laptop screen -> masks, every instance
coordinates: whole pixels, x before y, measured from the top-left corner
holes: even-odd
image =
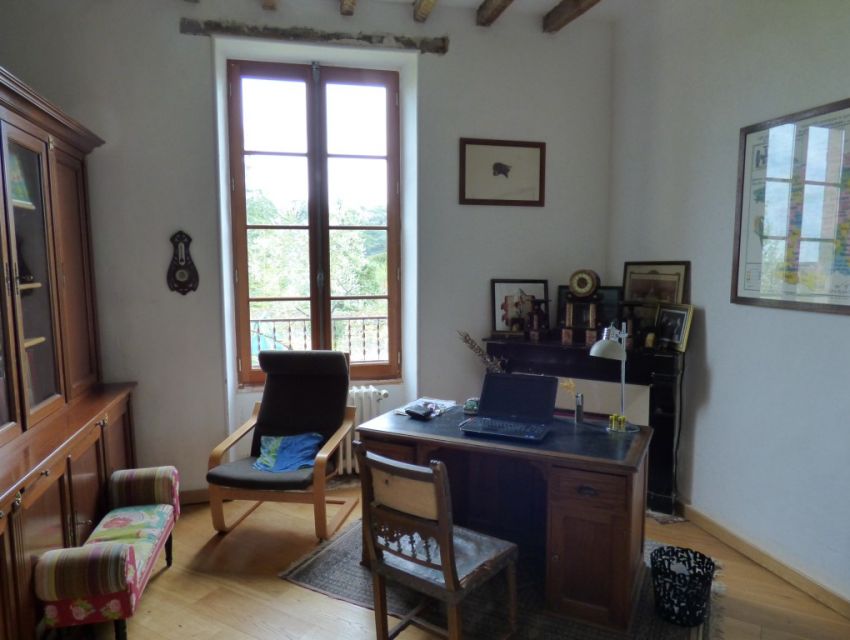
[[[548,422],[553,418],[558,382],[558,378],[550,376],[488,373],[485,378],[479,403],[478,416],[528,422]]]

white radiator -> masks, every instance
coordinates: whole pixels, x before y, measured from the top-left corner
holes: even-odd
[[[349,389],[348,404],[356,408],[355,427],[381,414],[382,411],[380,407],[382,400],[388,397],[389,393],[386,389],[379,389],[370,384],[369,386],[354,386]],[[347,437],[338,451],[337,470],[337,475],[349,475],[357,471],[357,466],[352,447],[353,434]]]

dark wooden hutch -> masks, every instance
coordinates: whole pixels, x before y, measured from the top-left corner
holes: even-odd
[[[664,513],[673,513],[676,496],[675,462],[681,418],[681,394],[684,369],[684,353],[645,349],[629,351],[626,370],[626,383],[649,387],[649,425],[654,430],[650,446],[649,457],[647,505],[650,509]],[[554,341],[532,342],[514,339],[492,339],[487,342],[487,353],[502,360],[508,371],[544,374],[583,379],[620,382],[620,362],[591,357],[587,346],[566,346]]]
[[[37,636],[39,614],[32,590],[33,565],[39,554],[49,549],[82,544],[103,512],[105,480],[113,470],[134,465],[130,395],[133,384],[101,384],[86,194],[85,155],[104,142],[0,67],[0,294],[0,639],[23,640]]]

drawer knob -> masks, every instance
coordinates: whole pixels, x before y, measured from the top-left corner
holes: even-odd
[[[45,469],[41,471],[41,475],[45,477],[50,476],[51,472],[51,470],[49,469]]]
[[[594,487],[587,485],[580,485],[577,489],[578,494],[587,497],[594,497],[599,495],[599,492]]]

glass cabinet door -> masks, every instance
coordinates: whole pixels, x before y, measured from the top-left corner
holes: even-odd
[[[42,140],[8,126],[4,131],[7,189],[7,218],[9,262],[11,266],[11,286],[14,290],[17,342],[19,347],[23,398],[29,425],[63,405],[62,386],[56,337],[55,299],[53,294],[50,252],[51,247],[48,235],[48,212],[45,187],[47,174],[46,146]]]
[[[15,380],[16,374],[14,351],[14,346],[12,342],[8,319],[11,314],[11,300],[8,294],[11,290],[7,288],[7,295],[1,295],[2,301],[0,305],[0,446],[10,439],[21,432]],[[0,240],[5,239],[5,234],[0,231]],[[6,285],[0,283],[0,288]],[[0,206],[0,212],[4,207]],[[3,264],[7,264],[5,259]]]

